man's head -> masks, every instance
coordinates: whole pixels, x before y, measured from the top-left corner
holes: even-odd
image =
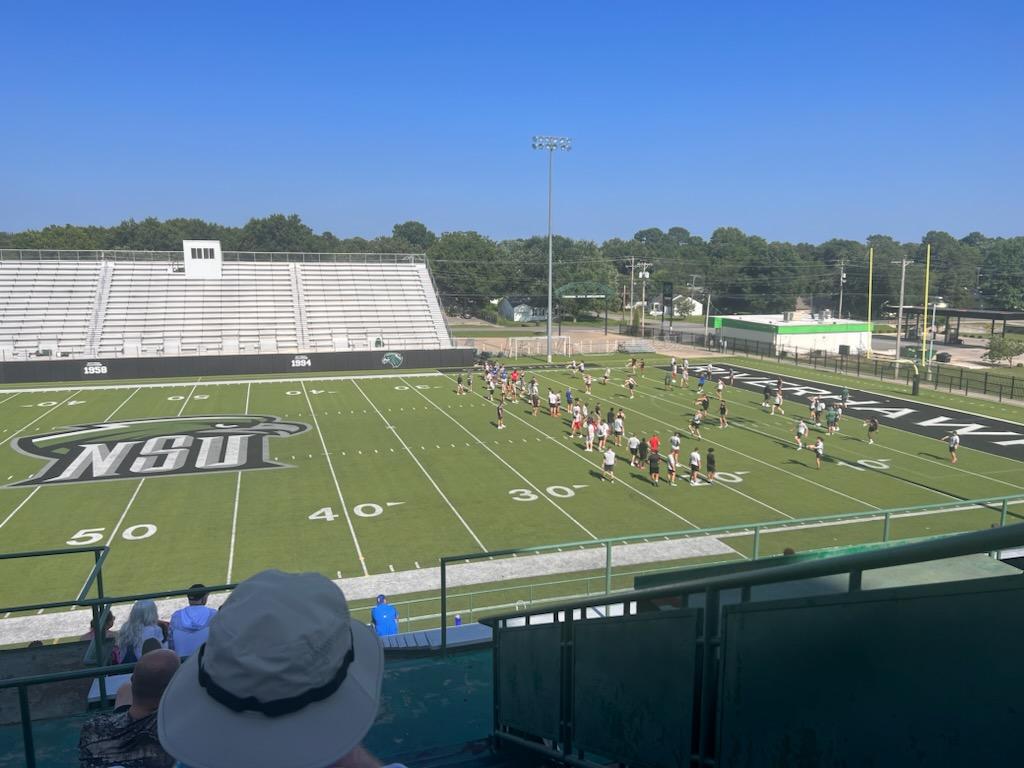
[[[190,605],[205,605],[207,601],[208,592],[204,584],[198,583],[191,586],[187,594],[188,601]]]
[[[180,666],[180,659],[174,651],[159,649],[144,654],[135,666],[131,679],[132,703],[133,707],[151,710],[156,709],[165,690]]]
[[[376,599],[377,605],[382,605],[387,603],[386,595],[382,594],[378,594]]]
[[[370,627],[351,619],[345,597],[334,583],[317,573],[292,574],[271,570],[253,576],[234,589],[210,624],[209,637],[201,650],[189,657],[166,690],[158,712],[159,742],[178,761],[194,768],[278,768],[283,765],[329,766],[356,748],[372,724],[377,712],[383,671],[383,648]]]

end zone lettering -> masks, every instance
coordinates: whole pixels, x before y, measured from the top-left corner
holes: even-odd
[[[11,445],[21,453],[49,461],[46,466],[30,478],[12,486],[55,485],[69,483],[275,468],[285,466],[268,459],[267,438],[286,437],[304,432],[310,428],[305,423],[280,421],[274,416],[245,416],[208,416],[124,421],[73,426],[45,434],[16,438]]]

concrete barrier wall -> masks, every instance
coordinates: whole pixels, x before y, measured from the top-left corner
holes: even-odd
[[[377,370],[388,371],[422,368],[451,368],[472,366],[475,356],[474,349],[445,349],[441,350],[385,350],[299,354],[249,354],[214,356],[137,358],[51,359],[0,362],[0,384],[156,378],[330,372]]]

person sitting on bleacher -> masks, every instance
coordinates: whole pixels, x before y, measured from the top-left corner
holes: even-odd
[[[186,768],[379,768],[379,762],[360,745],[376,717],[383,675],[383,647],[368,626],[352,620],[343,594],[334,582],[316,573],[291,574],[268,569],[237,585],[211,623],[207,642],[183,664],[164,694],[158,713],[160,744]]]
[[[166,622],[159,621],[156,604],[153,600],[140,600],[132,606],[128,619],[118,632],[117,639],[116,663],[130,663],[138,661],[142,655],[142,646],[146,639],[152,638],[160,642],[162,648],[167,648],[167,631]]]
[[[216,610],[206,606],[208,592],[203,584],[193,584],[188,593],[188,606],[177,611],[172,615],[169,626],[170,647],[183,658],[190,656],[205,642],[208,635],[210,622],[216,614]]]
[[[146,654],[136,665],[130,682],[130,700],[110,713],[92,718],[82,726],[79,743],[79,760],[81,768],[111,768],[116,765],[125,768],[169,768],[175,764],[174,758],[166,753],[159,743],[157,728],[157,710],[164,691],[180,665],[177,655],[170,650],[157,650]]]
[[[377,604],[371,611],[371,622],[378,636],[383,636],[394,635],[398,633],[398,613],[396,608],[387,603],[387,597],[383,594],[377,595]]]

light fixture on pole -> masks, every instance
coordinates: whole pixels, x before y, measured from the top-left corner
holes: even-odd
[[[548,292],[547,315],[547,362],[552,363],[552,309],[553,281],[553,244],[552,221],[553,161],[554,151],[559,150],[571,151],[572,139],[567,137],[547,136],[534,136],[532,140],[532,148],[536,150],[545,150],[549,152],[548,177]]]

